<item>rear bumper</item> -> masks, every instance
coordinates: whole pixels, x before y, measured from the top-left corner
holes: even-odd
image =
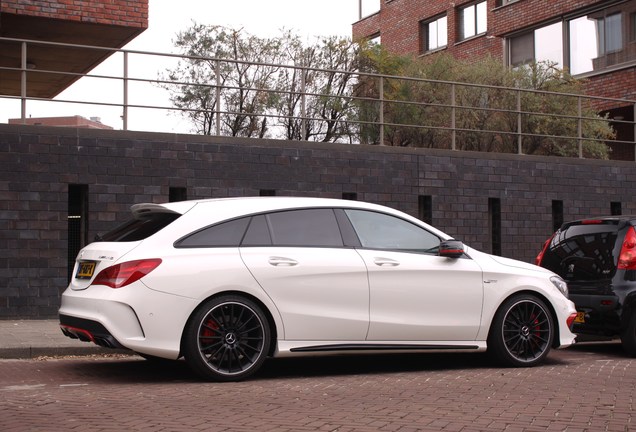
[[[570,299],[575,303],[577,312],[581,313],[585,322],[575,322],[572,330],[574,333],[603,336],[615,336],[620,334],[621,330],[621,310],[619,297],[610,295],[590,295],[570,294]]]
[[[126,349],[122,344],[118,342],[112,334],[101,324],[95,321],[60,314],[59,318],[60,322],[60,327],[64,335],[73,339],[78,339],[85,342],[91,342],[103,347],[118,349]]]
[[[189,315],[196,306],[196,300],[152,290],[138,281],[118,290],[99,285],[91,286],[84,290],[74,290],[69,288],[63,293],[59,314],[62,331],[66,336],[112,348],[122,348],[149,355],[170,359],[177,359],[180,354],[181,336]]]

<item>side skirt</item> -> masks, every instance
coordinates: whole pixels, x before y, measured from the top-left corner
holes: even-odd
[[[332,345],[319,345],[290,348],[290,352],[295,353],[328,352],[336,352],[349,351],[347,352],[374,351],[378,352],[387,351],[447,351],[468,350],[472,351],[481,349],[478,345],[466,346],[468,345],[416,345],[400,344],[396,345],[392,344],[336,344]]]

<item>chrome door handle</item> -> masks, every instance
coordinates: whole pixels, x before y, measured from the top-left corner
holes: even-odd
[[[376,257],[378,258],[374,258],[374,264],[378,265],[379,266],[392,267],[399,266],[400,263],[397,261],[392,259],[386,258]]]
[[[299,263],[295,260],[289,258],[281,257],[270,257],[268,261],[270,265],[275,266],[294,266],[298,264]]]

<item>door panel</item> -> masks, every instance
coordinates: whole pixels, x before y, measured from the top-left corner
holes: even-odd
[[[367,340],[380,341],[396,340],[405,341],[461,341],[475,340],[481,320],[483,293],[483,284],[481,268],[472,260],[445,258],[433,255],[375,250],[358,250],[369,270],[370,297],[370,325]]]
[[[369,311],[369,291],[366,268],[361,258],[355,250],[342,248],[280,247],[242,247],[241,254],[243,260],[260,285],[276,304],[282,317],[285,328],[284,338],[288,340],[331,340],[364,341],[368,329]]]

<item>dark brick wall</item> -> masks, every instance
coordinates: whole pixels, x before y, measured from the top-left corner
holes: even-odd
[[[418,196],[432,196],[433,225],[481,250],[491,251],[488,205],[489,198],[499,198],[501,205],[502,255],[531,262],[552,229],[552,200],[562,200],[565,219],[610,213],[610,202],[621,202],[623,213],[636,213],[632,192],[636,186],[636,164],[632,162],[602,161],[419,149],[220,138],[195,136],[11,125],[0,126],[0,318],[40,318],[56,316],[60,295],[67,283],[67,222],[69,184],[87,184],[89,191],[89,238],[108,229],[127,216],[129,206],[136,202],[167,202],[170,187],[186,188],[189,199],[216,197],[258,195],[261,190],[275,190],[277,195],[297,195],[341,198],[344,193],[356,193],[358,199],[388,205],[418,217]]]

